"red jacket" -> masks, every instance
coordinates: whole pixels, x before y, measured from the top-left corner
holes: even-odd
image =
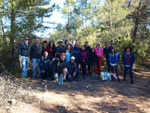
[[[45,50],[49,52],[47,53],[50,53],[50,49],[48,45],[46,48],[43,46],[42,47],[42,54]]]

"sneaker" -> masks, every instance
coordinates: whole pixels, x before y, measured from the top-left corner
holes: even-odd
[[[95,76],[95,73],[92,73],[92,76]]]
[[[83,79],[85,80],[86,79],[86,75],[83,75]]]
[[[99,76],[96,74],[95,72],[95,76]]]

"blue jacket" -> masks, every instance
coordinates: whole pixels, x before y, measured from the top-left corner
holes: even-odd
[[[120,57],[119,52],[115,51],[114,55],[113,53],[109,53],[109,62],[114,64],[118,62],[120,59]]]
[[[74,47],[74,51],[75,61],[78,62],[79,62],[79,58],[80,48],[78,48]]]
[[[67,63],[68,75],[73,75],[73,73],[78,71],[77,66],[75,62],[72,64],[70,63],[72,62],[69,62]]]
[[[130,59],[131,63],[130,65],[132,68],[135,61],[135,57],[133,53],[131,51],[130,55]],[[126,51],[122,56],[122,61],[125,67],[125,63]]]
[[[29,44],[27,44],[24,42],[23,42],[19,44],[18,51],[19,57],[23,56],[28,57],[29,53],[28,55],[29,51]]]

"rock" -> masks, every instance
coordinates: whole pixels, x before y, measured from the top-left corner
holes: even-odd
[[[69,85],[66,87],[69,89],[72,87]]]

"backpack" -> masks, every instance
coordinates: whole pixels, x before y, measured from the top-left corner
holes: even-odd
[[[117,73],[112,73],[111,75],[111,79],[117,82],[120,82],[120,78],[115,74]]]

